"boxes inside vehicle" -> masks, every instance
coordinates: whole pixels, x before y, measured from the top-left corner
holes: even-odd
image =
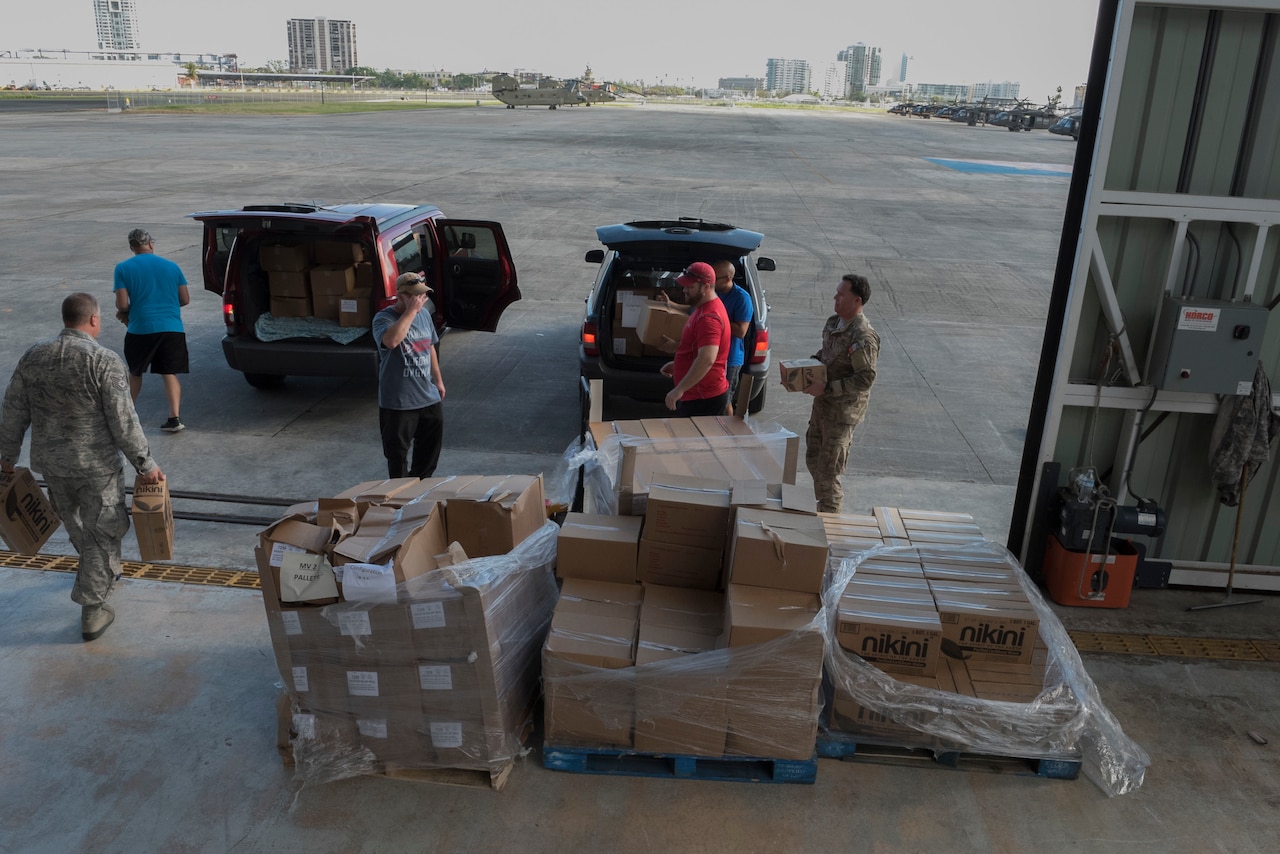
[[[689,317],[687,313],[657,300],[646,300],[639,308],[639,315],[636,329],[642,345],[653,348],[663,353],[674,353],[679,343],[683,329]]]
[[[259,249],[259,262],[262,268],[267,271],[303,271],[308,269],[311,263],[310,253],[307,244],[283,244],[263,243]]]
[[[164,480],[157,483],[146,483],[140,477],[135,479],[133,490],[131,513],[133,525],[137,539],[141,561],[171,560],[173,556],[174,534],[174,521],[168,481]]]
[[[338,320],[342,327],[367,328],[371,326],[372,319],[371,300],[372,292],[369,287],[355,288],[338,298],[339,313]]]
[[[487,771],[492,777],[513,763],[530,731],[538,688],[538,662],[557,596],[553,573],[556,527],[547,521],[505,553],[476,561],[446,543],[445,502],[420,496],[398,506],[378,502],[420,486],[416,480],[362,484],[332,501],[316,502],[263,530],[256,551],[273,650],[290,699],[292,756],[301,779],[319,781],[363,774],[451,768]],[[285,601],[285,574],[290,566],[324,566],[333,574],[334,592],[326,604]]]
[[[3,511],[0,515],[0,535],[11,550],[24,554],[36,554],[61,524],[61,520],[30,470],[24,467],[15,467],[13,473],[8,475],[0,473],[0,507]]]

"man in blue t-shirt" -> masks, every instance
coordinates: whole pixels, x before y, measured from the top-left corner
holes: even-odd
[[[432,477],[442,449],[444,419],[442,402],[445,395],[445,387],[439,365],[436,330],[426,307],[430,289],[421,273],[404,273],[397,280],[397,298],[394,304],[375,315],[371,331],[379,352],[379,419],[384,455],[387,460],[389,477]],[[408,462],[412,445],[412,465]]]
[[[740,375],[745,362],[744,338],[754,317],[754,307],[749,293],[734,282],[736,268],[730,261],[722,260],[713,264],[716,276],[715,289],[724,306],[730,322],[731,341],[729,358],[726,368],[726,377],[729,383],[728,411],[733,412]]]
[[[180,311],[190,300],[187,282],[181,268],[175,263],[154,254],[154,241],[147,231],[137,228],[129,231],[128,240],[133,256],[115,266],[113,286],[118,319],[127,325],[123,351],[129,371],[130,392],[135,405],[142,386],[142,376],[148,369],[162,378],[169,409],[169,417],[160,429],[174,434],[184,429],[179,413],[181,389],[177,375],[189,372],[189,360],[185,333]]]

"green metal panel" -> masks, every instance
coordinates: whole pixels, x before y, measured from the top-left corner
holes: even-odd
[[[1245,135],[1251,85],[1262,35],[1264,16],[1260,14],[1230,13],[1222,15],[1205,97],[1202,102],[1203,120],[1200,125],[1187,192],[1198,195],[1230,195],[1240,147]]]

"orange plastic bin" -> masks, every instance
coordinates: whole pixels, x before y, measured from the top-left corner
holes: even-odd
[[[1138,553],[1130,540],[1112,540],[1112,554],[1107,556],[1105,565],[1101,554],[1091,554],[1066,549],[1053,534],[1047,540],[1043,569],[1046,586],[1052,600],[1060,605],[1109,608],[1124,608],[1128,606],[1131,592],[1134,585]]]

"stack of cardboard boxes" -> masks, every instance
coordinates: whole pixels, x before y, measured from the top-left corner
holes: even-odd
[[[1049,649],[1039,638],[1040,617],[1014,574],[1018,571],[1004,562],[963,552],[923,548],[862,560],[839,598],[835,640],[838,646],[893,677],[898,682],[980,700],[1029,703],[1044,690]],[[871,697],[872,702],[861,702],[836,678],[830,728],[855,734],[869,741],[883,741],[906,746],[926,746],[934,743],[925,726],[912,726],[913,714],[919,724],[930,715],[928,710],[884,712],[895,704],[889,696]]]
[[[558,571],[564,585],[543,652],[546,740],[548,745],[615,748],[667,754],[808,759],[814,754],[823,652],[819,597],[827,564],[827,547],[821,521],[815,515],[746,504],[783,506],[780,487],[740,484],[667,476],[650,484],[642,526],[639,517],[569,515],[560,533]]]
[[[557,595],[552,570],[556,529],[545,520],[540,477],[405,479],[362,484],[331,498],[298,507],[262,532],[257,557],[274,653],[293,707],[294,751],[301,769],[322,767],[329,777],[403,769],[470,768],[493,771],[516,756],[530,728],[537,692],[538,656]],[[482,519],[495,549],[478,548],[468,534],[475,519]],[[470,541],[478,553],[503,556],[471,561],[457,543]]]
[[[672,308],[657,298],[661,290],[646,274],[634,270],[615,292],[611,341],[613,357],[624,359],[673,354],[688,316],[687,312]],[[678,294],[678,288],[668,294]]]
[[[259,263],[267,273],[271,314],[276,317],[312,317],[336,322],[345,327],[368,327],[371,322],[371,300],[373,281],[373,265],[364,259],[364,250],[361,244],[336,239],[306,243],[263,244],[259,251]]]

